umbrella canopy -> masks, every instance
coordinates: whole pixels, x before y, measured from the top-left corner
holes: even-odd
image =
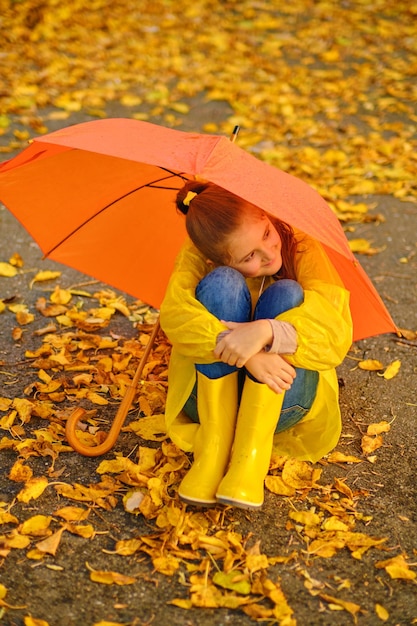
[[[130,119],[104,119],[76,125],[36,138],[20,155],[0,165],[0,199],[39,244],[44,256],[72,267],[159,308],[177,254],[185,238],[184,220],[175,210],[175,196],[186,180],[196,177],[213,182],[305,232],[320,241],[350,293],[355,340],[377,334],[396,331],[395,325],[372,283],[351,252],[339,221],[321,196],[303,181],[259,160],[223,136],[189,133]]]

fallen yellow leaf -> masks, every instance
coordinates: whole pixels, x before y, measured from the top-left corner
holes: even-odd
[[[49,624],[47,621],[40,619],[36,619],[29,616],[25,616],[24,619],[24,626],[49,626]]]
[[[78,524],[68,523],[65,527],[66,530],[75,535],[85,538],[92,538],[95,536],[96,532],[91,524]]]
[[[9,263],[4,262],[0,262],[0,276],[7,277],[13,277],[17,274],[17,270],[14,266]]]
[[[161,414],[144,417],[129,424],[129,428],[139,436],[144,439],[150,441],[164,441],[169,437],[166,433],[165,416],[162,414]]]
[[[32,517],[22,523],[20,529],[20,533],[24,535],[38,536],[42,536],[49,533],[49,526],[53,517],[39,514]]]
[[[372,437],[367,435],[362,436],[361,444],[362,450],[365,455],[368,455],[380,448],[383,444],[383,438],[379,435]]]
[[[97,583],[110,585],[114,584],[122,586],[127,585],[134,584],[137,580],[136,578],[111,571],[90,571],[90,577],[92,581]]]
[[[339,607],[345,610],[353,616],[355,617],[356,615],[361,609],[360,605],[351,602],[340,600],[339,599],[329,595],[320,593],[319,596],[324,600],[329,603],[329,608],[335,610]]]
[[[19,520],[13,515],[7,511],[4,511],[0,509],[0,524],[7,524],[12,523],[17,524]]]
[[[35,282],[43,282],[55,279],[61,276],[61,272],[59,271],[55,271],[45,270],[37,273],[31,282],[30,287],[32,287]]]
[[[101,622],[96,622],[91,626],[124,626],[126,625],[119,622],[99,621]]]
[[[359,368],[364,370],[371,371],[375,371],[382,370],[384,369],[384,365],[379,361],[378,360],[368,359],[369,360],[364,360],[359,362],[358,365]]]
[[[60,517],[69,522],[79,522],[86,519],[89,516],[90,510],[79,507],[72,506],[68,506],[59,509],[53,513],[55,516]]]
[[[282,478],[285,483],[297,489],[310,489],[315,485],[321,474],[321,470],[313,467],[308,463],[304,461],[300,461],[296,459],[290,459],[285,462],[282,472]]]
[[[28,481],[23,489],[18,493],[17,497],[18,501],[26,503],[33,499],[40,497],[48,485],[48,479],[45,477],[39,477],[37,478],[32,478]]]
[[[382,605],[378,604],[376,604],[375,607],[375,611],[378,617],[383,621],[387,621],[389,618],[389,613]]]
[[[268,490],[278,495],[287,496],[293,496],[296,492],[295,488],[285,483],[281,476],[277,476],[267,475],[265,479],[265,485]]]
[[[330,454],[327,458],[328,462],[331,463],[359,463],[363,462],[363,460],[359,458],[352,455],[347,455],[341,452],[335,451]]]
[[[129,556],[135,553],[142,545],[142,539],[133,539],[125,540],[121,540],[116,543],[115,550],[117,554],[125,556]]]
[[[367,435],[371,436],[380,434],[385,432],[389,432],[391,428],[390,424],[384,420],[382,421],[374,424],[370,424],[367,429]]]
[[[108,400],[96,392],[92,391],[87,392],[87,398],[94,404],[101,405],[103,406],[108,404],[109,402]]]
[[[399,360],[395,360],[387,367],[382,376],[387,380],[391,379],[397,375],[400,369],[401,365],[401,361]]]
[[[13,400],[4,397],[0,397],[0,411],[7,411],[10,407],[13,401]]]
[[[383,248],[373,248],[368,240],[359,238],[357,239],[353,239],[349,240],[349,246],[352,252],[366,255],[371,256],[377,254],[383,250]]]
[[[345,547],[345,542],[342,538],[330,540],[326,537],[312,541],[308,549],[308,553],[315,556],[319,556],[323,558],[329,558],[334,556],[337,552]]]
[[[23,549],[27,547],[30,543],[30,537],[21,535],[19,534],[9,534],[9,535],[6,540],[6,543],[8,547],[18,549]]]
[[[243,574],[239,571],[223,572],[219,571],[214,574],[213,579],[214,584],[223,588],[231,590],[243,595],[248,595],[251,590],[251,584],[249,580],[248,575]]]
[[[316,526],[321,524],[322,519],[320,515],[312,511],[290,511],[289,514],[290,519],[293,519],[296,523],[301,524],[305,526],[311,526],[315,525]]]
[[[25,482],[31,478],[33,474],[32,470],[29,466],[25,465],[22,459],[18,459],[14,464],[11,469],[9,475],[9,479],[18,482]]]
[[[26,399],[18,398],[14,398],[13,403],[13,407],[17,410],[19,417],[23,423],[27,423],[29,421],[33,411],[34,406],[33,402]]]
[[[154,557],[152,560],[153,565],[155,570],[156,571],[168,576],[172,576],[179,568],[180,564],[179,560],[175,556],[169,555]]]
[[[50,297],[51,302],[55,304],[65,305],[69,303],[72,297],[72,293],[68,290],[63,289],[58,286],[56,286]]]
[[[380,569],[384,568],[393,580],[394,579],[415,580],[417,576],[416,572],[409,569],[409,566],[405,559],[403,555],[397,555],[397,556],[387,560],[376,562],[374,566]]]

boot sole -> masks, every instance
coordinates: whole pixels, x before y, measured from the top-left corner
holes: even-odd
[[[178,495],[179,495],[180,500],[187,504],[189,504],[195,506],[199,506],[207,508],[212,508],[216,506],[217,504],[217,500],[202,500],[197,498],[193,498],[185,496],[179,493]]]
[[[264,502],[256,503],[246,502],[242,500],[235,499],[224,496],[218,495],[217,500],[218,503],[227,506],[232,506],[243,509],[248,510],[259,510],[262,506]]]

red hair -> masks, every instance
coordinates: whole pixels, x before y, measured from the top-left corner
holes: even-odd
[[[277,230],[282,242],[282,266],[275,278],[287,278],[296,279],[294,259],[297,247],[294,232],[290,225],[267,213],[257,206],[246,201],[234,194],[210,182],[189,181],[178,193],[176,201],[177,207],[186,217],[186,227],[188,234],[196,247],[210,260],[217,265],[229,265],[231,260],[227,245],[228,239],[241,224],[245,215],[258,216],[260,220],[266,215]],[[188,200],[189,191],[197,194]]]

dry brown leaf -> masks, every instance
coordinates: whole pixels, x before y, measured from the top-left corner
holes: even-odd
[[[52,554],[50,555],[55,556],[55,555],[60,543],[62,534],[65,530],[65,527],[61,527],[60,529],[51,535],[47,538],[41,541],[36,544],[36,549],[43,553]]]

